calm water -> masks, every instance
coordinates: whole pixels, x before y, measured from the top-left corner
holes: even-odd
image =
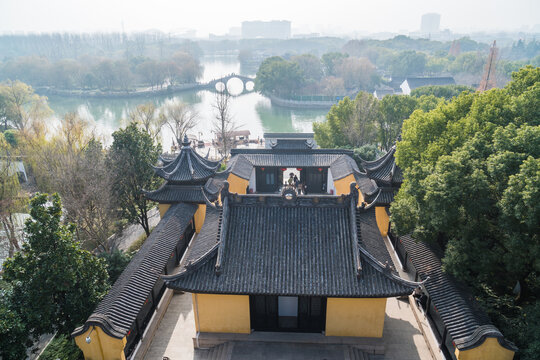
[[[158,107],[169,101],[181,101],[191,104],[198,113],[198,118],[196,127],[190,131],[190,135],[203,138],[208,141],[214,137],[212,133],[213,123],[215,119],[215,111],[212,106],[215,99],[215,93],[207,91],[186,91],[170,96],[160,96],[144,98],[122,99],[86,99],[49,96],[49,105],[55,111],[56,120],[67,112],[76,111],[82,116],[93,123],[96,134],[103,135],[105,143],[110,143],[110,134],[119,127],[123,126],[129,110],[142,103],[152,101]],[[250,130],[252,138],[262,137],[264,132],[311,132],[313,121],[323,121],[326,111],[322,110],[293,110],[272,106],[269,99],[256,92],[232,98],[231,111],[234,121],[238,128]],[[204,67],[204,73],[201,81],[205,82],[232,73],[254,76],[254,71],[242,69],[239,63],[234,56],[203,58],[201,62]],[[165,126],[162,131],[162,141],[164,149],[168,149],[172,142],[172,135]],[[231,81],[230,85],[231,91],[239,89]]]

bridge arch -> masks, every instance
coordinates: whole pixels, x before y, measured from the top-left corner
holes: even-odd
[[[222,77],[208,82],[207,87],[208,90],[216,92],[227,91],[230,95],[235,96],[239,96],[244,94],[254,92],[254,78],[233,73]],[[229,90],[233,85],[234,83],[239,84],[238,81],[242,82],[241,83],[241,92],[232,92]]]

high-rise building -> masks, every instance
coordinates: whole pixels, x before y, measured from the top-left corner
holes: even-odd
[[[291,37],[291,21],[281,20],[283,21],[246,21],[242,22],[242,28],[241,30],[242,38],[266,38],[283,39],[287,39]]]
[[[429,13],[422,15],[421,22],[421,33],[428,34],[438,33],[439,31],[440,21],[441,15],[436,13]]]

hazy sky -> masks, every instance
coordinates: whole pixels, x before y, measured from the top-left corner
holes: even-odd
[[[358,33],[407,30],[412,31],[419,29],[421,15],[428,12],[441,13],[441,28],[448,28],[454,31],[487,30],[509,30],[524,29],[540,24],[540,0],[358,0],[354,1],[332,0],[250,0],[196,0],[192,1],[180,0],[0,0],[0,32],[40,32],[63,31],[89,32],[94,31],[121,31],[123,22],[126,31],[157,29],[167,32],[185,29],[196,29],[199,37],[210,33],[225,34],[231,26],[239,26],[242,20],[273,20],[284,19],[292,21],[293,31],[297,28],[303,32],[354,32]]]

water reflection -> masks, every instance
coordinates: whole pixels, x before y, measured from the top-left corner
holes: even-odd
[[[213,106],[215,102],[215,93],[207,91],[189,91],[165,96],[142,97],[125,99],[92,99],[68,98],[53,96],[49,97],[49,104],[55,113],[54,123],[67,112],[76,111],[83,117],[94,123],[97,135],[103,135],[106,139],[115,130],[124,125],[130,110],[143,103],[152,102],[159,108],[167,101],[182,101],[191,105],[198,114],[196,125],[190,133],[197,137],[201,134],[202,138],[206,140],[213,138],[213,126],[216,116]],[[261,137],[264,132],[312,132],[311,124],[315,121],[323,121],[326,110],[294,110],[272,106],[269,99],[257,93],[253,92],[231,98],[231,114],[238,128],[250,130],[252,138]],[[202,62],[205,68],[202,81],[207,81],[232,73],[240,73],[241,69],[236,57],[224,56],[212,58],[204,58]],[[229,92],[242,93],[244,84],[238,79],[232,79],[228,82]],[[168,128],[163,127],[162,142],[165,150],[172,144],[172,134]],[[106,144],[110,143],[110,138],[105,140]],[[243,75],[253,76],[254,74],[248,73]]]

